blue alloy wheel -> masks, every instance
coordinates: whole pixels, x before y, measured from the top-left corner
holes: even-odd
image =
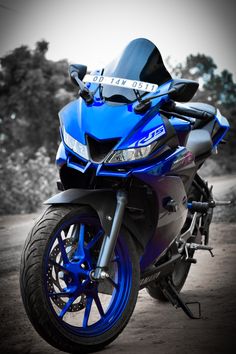
[[[52,310],[65,327],[83,336],[98,335],[106,331],[113,326],[122,313],[129,297],[132,278],[131,264],[126,262],[127,255],[127,251],[122,245],[122,239],[120,238],[117,244],[109,273],[113,275],[102,282],[101,286],[98,282],[91,281],[91,273],[96,265],[98,250],[96,246],[103,237],[103,230],[99,227],[94,227],[93,222],[82,218],[78,217],[63,224],[55,234],[50,243],[47,255],[45,259],[45,290],[51,303]]]
[[[58,348],[68,351],[82,350],[91,351],[102,348],[117,337],[129,320],[136,302],[139,285],[139,271],[138,256],[132,239],[126,230],[121,230],[108,271],[109,277],[101,281],[94,281],[91,275],[96,265],[104,234],[103,230],[96,215],[85,207],[70,207],[50,207],[33,229],[26,244],[22,259],[21,282],[21,290],[25,306],[36,329],[46,340],[50,339],[50,343]],[[29,304],[35,300],[43,318],[38,318],[37,309]],[[35,289],[32,297],[31,290],[31,284],[35,280]],[[32,268],[33,255],[38,261]],[[37,253],[35,245],[39,246]],[[43,274],[41,280],[39,274]]]

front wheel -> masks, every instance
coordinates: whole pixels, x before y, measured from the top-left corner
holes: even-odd
[[[26,311],[34,327],[43,338],[52,345],[61,350],[69,352],[91,352],[99,350],[114,340],[124,328],[128,322],[136,303],[139,287],[139,258],[132,238],[125,230],[121,230],[108,271],[109,277],[101,282],[94,282],[91,277],[91,272],[95,268],[103,238],[103,231],[96,214],[87,207],[69,206],[61,206],[57,207],[50,207],[36,224],[27,238],[22,257],[20,280],[22,297]]]

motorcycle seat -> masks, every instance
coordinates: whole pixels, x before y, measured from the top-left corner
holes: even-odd
[[[187,142],[186,147],[189,151],[190,151],[197,157],[201,155],[207,154],[210,153],[213,145],[210,133],[207,130],[203,129],[195,129],[190,132]]]

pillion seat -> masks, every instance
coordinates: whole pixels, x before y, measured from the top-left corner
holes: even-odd
[[[190,133],[187,141],[186,148],[194,154],[196,158],[202,155],[209,154],[210,154],[212,147],[212,141],[210,133],[207,130],[203,129],[195,129],[190,132]]]

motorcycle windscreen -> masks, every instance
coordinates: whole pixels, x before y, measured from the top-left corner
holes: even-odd
[[[130,42],[118,58],[105,67],[103,72],[103,76],[114,77],[145,82],[160,85],[172,79],[171,76],[165,67],[160,53],[156,46],[150,41],[144,38],[139,38]],[[137,100],[137,97],[133,89],[103,85],[102,94],[105,99],[109,101],[128,103]],[[138,91],[141,96],[145,95],[148,92]]]

